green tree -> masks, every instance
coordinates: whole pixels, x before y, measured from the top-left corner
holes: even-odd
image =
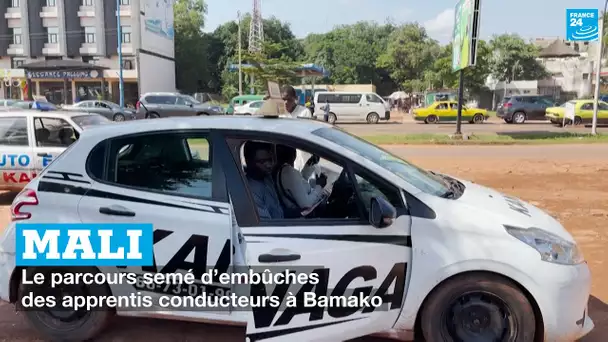
[[[321,65],[327,69],[332,75],[320,82],[347,84],[367,84],[372,83],[378,86],[391,81],[385,77],[389,74],[377,65],[376,61],[379,55],[386,51],[389,36],[396,28],[391,24],[380,25],[376,23],[362,21],[351,25],[338,26],[331,31],[324,34],[313,34],[305,38],[303,43],[306,54],[306,61]]]
[[[424,82],[425,71],[431,69],[435,60],[441,53],[441,48],[437,41],[430,38],[424,28],[417,23],[408,23],[398,28],[390,35],[386,52],[379,57],[377,61],[377,66],[383,69],[389,70],[391,78],[398,84],[401,89],[407,92],[418,91],[422,91],[428,87],[428,82]]]
[[[533,44],[525,42],[520,36],[513,34],[502,34],[504,35],[494,36],[490,42],[490,51],[492,51],[491,74],[495,79],[510,82],[514,80],[535,80],[545,78],[548,74],[544,66],[536,59],[539,52],[539,48]]]
[[[176,80],[177,88],[182,91],[192,93],[202,90],[201,88],[205,88],[204,81],[209,78],[209,67],[206,56],[209,50],[209,46],[203,36],[202,29],[204,26],[204,18],[207,10],[207,6],[203,0],[176,0],[174,5],[175,47]]]

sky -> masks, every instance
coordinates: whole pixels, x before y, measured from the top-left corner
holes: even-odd
[[[431,36],[443,43],[450,42],[454,19],[455,0],[282,0],[261,0],[262,17],[275,16],[283,21],[290,23],[293,32],[300,39],[311,33],[323,33],[329,31],[336,25],[349,24],[364,20],[385,23],[389,18],[393,23],[417,22],[425,26]],[[526,38],[549,37],[564,37],[566,28],[566,8],[598,8],[604,5],[603,0],[481,0],[481,21],[480,34],[483,39],[489,39],[493,34],[516,33]],[[242,13],[251,12],[253,0],[206,0],[208,11],[206,18],[205,31],[212,31],[218,26],[227,21],[236,20],[238,10]]]

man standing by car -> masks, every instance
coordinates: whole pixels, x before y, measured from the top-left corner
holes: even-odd
[[[312,114],[309,109],[303,106],[297,104],[297,95],[295,90],[291,85],[287,85],[282,88],[281,92],[281,96],[285,104],[285,108],[290,115],[295,118],[303,118],[312,119]]]
[[[326,99],[325,105],[320,109],[324,110],[324,121],[327,122],[328,122],[330,110],[330,105],[328,99]]]

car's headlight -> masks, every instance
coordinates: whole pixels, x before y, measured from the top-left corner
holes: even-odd
[[[538,251],[542,260],[553,263],[565,265],[576,265],[584,262],[584,257],[576,244],[566,240],[556,235],[538,228],[530,228],[526,229],[507,225],[503,225],[508,233]]]

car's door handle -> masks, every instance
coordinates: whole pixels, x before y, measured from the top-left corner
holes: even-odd
[[[116,216],[134,217],[136,216],[135,212],[133,212],[129,210],[124,208],[117,207],[111,208],[113,207],[100,207],[98,211],[102,214]]]
[[[282,262],[293,261],[301,259],[301,255],[299,254],[283,254],[279,255],[271,254],[263,254],[259,255],[258,260],[261,263],[273,263]]]
[[[42,157],[49,157],[51,156],[47,153],[37,153],[37,156]]]

